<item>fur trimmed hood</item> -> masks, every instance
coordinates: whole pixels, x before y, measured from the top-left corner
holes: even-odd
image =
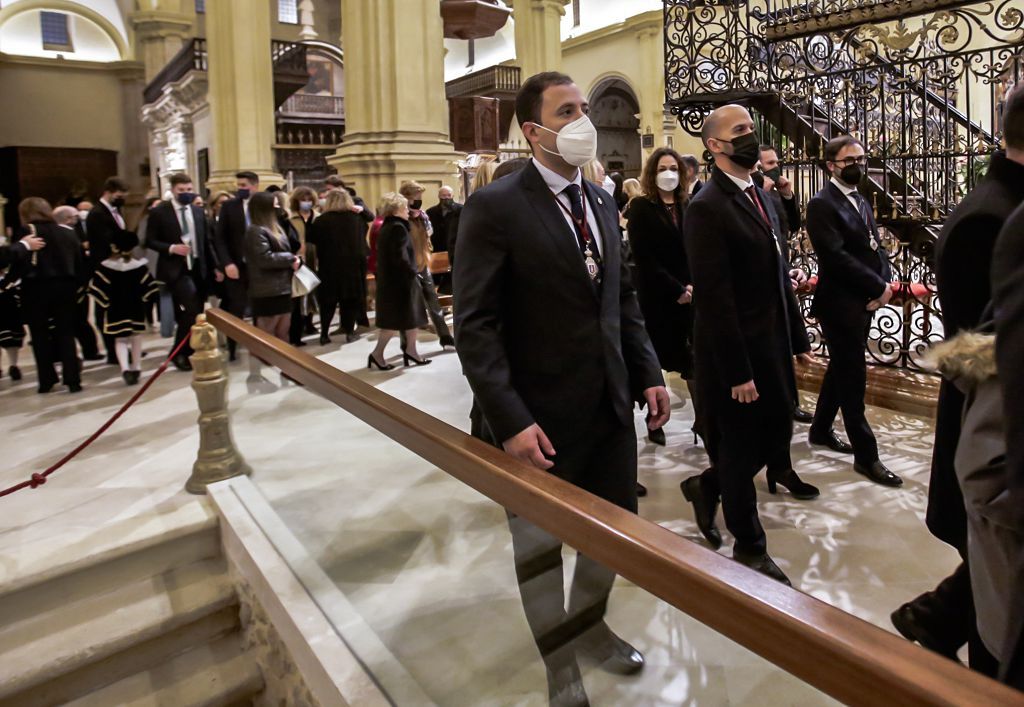
[[[997,374],[995,354],[995,334],[967,331],[959,334],[952,339],[933,346],[926,357],[926,365],[936,370],[959,387],[973,387]]]

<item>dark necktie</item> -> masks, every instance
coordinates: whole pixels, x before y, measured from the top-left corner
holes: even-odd
[[[588,243],[579,225],[586,224],[586,215],[583,204],[580,185],[570,183],[563,192],[569,197],[571,208],[571,213],[574,223],[574,229],[581,253],[585,259]],[[602,278],[603,265],[601,257],[596,244],[593,239],[592,233],[589,245],[590,257],[596,262],[598,269],[598,276],[593,280],[599,284]]]
[[[746,192],[758,211],[766,225],[771,229],[772,227],[771,222],[763,208],[756,193],[756,189],[754,185],[747,186]]]
[[[872,250],[877,250],[879,245],[872,227],[871,209],[866,199],[858,192],[854,192],[853,194],[858,206],[858,211],[867,228],[869,237],[869,242]]]

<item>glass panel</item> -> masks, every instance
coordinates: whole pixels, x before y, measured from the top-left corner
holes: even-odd
[[[320,599],[340,634],[397,704],[547,704],[547,673],[524,610],[509,519],[504,509],[342,410],[302,388],[282,383],[276,369],[262,371],[267,383],[248,383],[245,354],[232,368],[231,408],[235,439],[252,470],[255,485],[344,599]],[[705,704],[832,704],[829,698],[622,578],[615,579],[608,606],[607,626],[646,655],[646,667],[638,676],[621,676],[601,670],[588,652],[606,645],[602,627],[582,618],[576,625],[592,628],[576,639],[572,626],[547,633],[548,662],[571,675],[574,654],[586,692],[594,705]],[[433,359],[428,368],[403,369],[395,343],[390,361],[400,367],[386,373],[364,369],[372,338],[325,353],[321,358],[459,428],[468,431],[469,396],[456,355],[437,353],[436,339],[424,336],[419,351]],[[568,546],[559,554],[536,530],[516,519],[516,544],[548,551],[519,567],[536,621],[565,609],[592,603],[569,599],[578,555]],[[594,585],[610,574],[591,561],[583,573]],[[670,457],[688,468],[697,465],[698,449]],[[669,510],[668,494],[652,494],[655,513]],[[677,443],[689,423],[670,430]],[[685,511],[675,498],[674,517]],[[657,473],[648,460],[644,475]],[[679,482],[666,475],[665,484]]]
[[[278,0],[278,20],[281,23],[298,24],[298,19],[297,0]]]
[[[66,14],[46,11],[40,11],[40,18],[43,48],[54,50],[72,50],[68,29],[68,18]]]

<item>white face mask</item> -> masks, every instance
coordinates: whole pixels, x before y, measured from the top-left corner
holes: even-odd
[[[608,176],[606,176],[603,182],[602,187],[610,196],[614,196],[616,186],[614,181]]]
[[[80,220],[84,222],[87,218],[89,214],[89,211],[85,210],[79,210],[78,213]]]
[[[537,123],[537,127],[557,135],[556,142],[557,152],[549,150],[540,144],[541,149],[548,153],[560,156],[570,165],[580,167],[596,158],[597,148],[597,130],[587,115],[583,115],[578,119],[564,126],[561,130],[556,132]]]
[[[666,191],[674,191],[680,183],[679,172],[669,169],[658,173],[656,177],[656,183],[659,189]]]

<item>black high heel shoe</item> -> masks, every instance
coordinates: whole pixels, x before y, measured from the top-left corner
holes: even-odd
[[[406,367],[410,366],[410,360],[414,366],[419,366],[426,365],[432,363],[432,359],[418,359],[404,352],[403,353],[403,365]]]
[[[382,364],[375,359],[372,353],[368,357],[367,368],[371,369],[375,366],[382,371],[387,371],[392,370],[396,367],[392,364]]]
[[[801,480],[794,469],[789,469],[783,472],[775,474],[769,472],[767,476],[768,491],[772,494],[777,494],[777,485],[781,485],[785,488],[792,494],[794,498],[801,500],[810,500],[818,497],[821,494],[818,488]]]

